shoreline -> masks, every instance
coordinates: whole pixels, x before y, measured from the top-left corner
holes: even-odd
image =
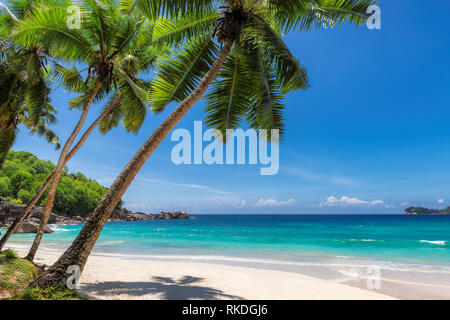
[[[390,300],[395,298],[369,290],[365,290],[355,287],[298,273],[276,270],[271,270],[240,266],[191,261],[160,261],[136,258],[130,259],[119,257],[104,256],[94,253],[90,257],[81,278],[78,291],[83,296],[91,299],[134,300],[148,299],[155,300],[215,299],[274,300],[322,300],[326,299],[337,300]],[[35,263],[50,265],[58,258],[60,253],[48,251],[43,248],[38,252]],[[26,254],[25,250],[15,248],[22,255]]]
[[[379,295],[391,299],[450,299],[450,282],[449,271],[409,269],[405,270],[388,268],[380,266],[380,287],[368,289],[371,274],[367,272],[373,264],[353,264],[356,262],[347,259],[337,260],[330,263],[306,261],[294,263],[286,261],[254,260],[231,256],[150,255],[103,252],[94,248],[84,274],[81,280],[82,288],[88,297],[99,299],[141,299],[120,292],[119,287],[128,286],[129,279],[134,279],[144,287],[148,286],[148,280],[154,277],[170,278],[174,281],[186,276],[215,281],[211,286],[221,288],[220,292],[228,292],[228,284],[219,283],[221,278],[215,280],[215,273],[224,274],[228,276],[238,273],[250,275],[254,282],[260,282],[257,286],[265,298],[258,298],[251,293],[247,294],[247,288],[241,296],[233,294],[245,299],[379,299]],[[331,292],[323,289],[318,295],[297,294],[294,287],[289,285],[285,288],[274,289],[264,281],[270,277],[285,279],[288,273],[292,279],[296,279],[312,288],[315,281],[329,284]],[[35,262],[42,264],[51,265],[63,252],[65,248],[51,248],[43,246],[38,252]],[[176,270],[178,265],[193,271],[195,275],[184,275],[174,272],[160,276],[153,274],[150,270]],[[12,242],[8,247],[18,251],[22,257],[27,253],[28,246]],[[91,293],[99,289],[92,284],[101,282],[109,285],[101,289],[102,293]],[[342,292],[347,292],[350,288],[360,291],[349,293],[348,298],[342,298]],[[276,292],[290,292],[285,298],[277,298]],[[161,299],[161,297],[145,294],[145,299]],[[204,274],[195,272],[198,267],[202,268]],[[97,273],[95,269],[104,270],[104,274]],[[105,269],[105,265],[113,267],[109,270]],[[234,279],[236,285],[240,284],[238,279]],[[336,289],[334,285],[339,285],[341,289]],[[254,279],[255,272],[260,275]],[[173,292],[167,298],[172,299]],[[377,295],[372,298],[371,294]],[[326,284],[320,287],[325,288]],[[125,270],[125,274],[120,275]],[[155,281],[150,281],[155,285]]]

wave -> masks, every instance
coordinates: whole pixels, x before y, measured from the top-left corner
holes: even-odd
[[[99,243],[100,247],[101,246],[118,245],[123,244],[126,242],[123,240],[110,240],[112,241],[107,241]]]
[[[71,231],[70,229],[62,228],[61,225],[53,224],[48,224],[48,226],[52,231],[57,232],[64,232]]]
[[[421,240],[418,242],[423,243],[425,243],[437,245],[441,245],[445,246],[447,242],[448,241],[440,240],[435,241],[427,240]]]
[[[364,268],[376,266],[385,270],[409,272],[432,273],[439,273],[450,274],[450,267],[420,264],[405,264],[386,261],[364,260],[366,261],[349,259],[344,263],[333,260],[326,262],[315,262],[283,261],[272,259],[262,259],[247,257],[241,257],[218,255],[165,255],[131,254],[96,252],[96,255],[129,259],[148,259],[171,260],[198,261],[210,262],[247,263],[279,265],[306,267],[312,266],[315,267],[337,267]]]
[[[344,243],[351,242],[385,242],[385,240],[367,239],[335,239],[334,242],[340,242]]]

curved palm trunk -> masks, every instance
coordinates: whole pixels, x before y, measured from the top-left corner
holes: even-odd
[[[69,266],[74,265],[83,270],[87,260],[104,226],[107,222],[112,212],[139,171],[146,161],[166,136],[190,109],[197,102],[201,99],[209,86],[218,74],[231,49],[233,42],[230,41],[225,43],[219,55],[208,72],[200,82],[197,87],[176,109],[155,131],[149,139],[145,142],[116,179],[97,206],[93,214],[69,248],[62,255],[55,264],[41,274],[30,286],[33,287],[64,286],[64,281],[67,276],[66,271]]]
[[[16,136],[16,127],[14,126],[6,126],[4,127],[0,127],[0,155],[1,153],[0,160],[0,170],[1,170],[7,158],[7,156],[14,143]]]
[[[48,194],[46,203],[37,233],[26,259],[33,261],[35,255],[42,239],[43,234],[52,210],[57,188],[66,163],[67,163],[70,148],[84,125],[89,109],[101,86],[101,82],[97,81],[92,91],[89,99],[86,103],[79,120],[75,128],[66,143],[60,155],[57,166],[54,171]]]
[[[37,233],[31,248],[26,258],[32,262],[42,239],[43,234],[52,210],[57,187],[65,166],[66,160],[71,147],[74,141],[84,125],[90,107],[100,87],[100,83],[98,80],[91,94],[90,99],[86,103],[79,120],[72,133],[66,142],[61,153],[56,167],[53,174],[53,178],[51,182],[44,210]]]
[[[0,241],[0,252],[9,239],[11,235],[15,233],[22,224],[26,217],[42,196],[45,191],[52,181],[55,173],[55,170],[46,180],[32,199],[28,204],[24,211],[18,216],[10,227]],[[85,132],[76,145],[72,149],[66,157],[65,166],[81,147],[95,128],[99,125],[99,123],[109,115],[117,105],[118,101],[112,105],[103,112],[91,125]]]

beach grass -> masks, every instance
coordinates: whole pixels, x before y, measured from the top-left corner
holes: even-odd
[[[42,288],[27,288],[30,282],[34,280],[40,274],[40,269],[34,264],[28,260],[19,258],[17,252],[9,250],[0,253],[0,299],[23,300],[84,300],[84,298],[80,297],[75,290],[71,290],[64,288],[55,288],[55,287],[40,289]]]
[[[12,250],[6,250],[0,254],[0,293],[5,296],[12,294],[26,288],[29,283],[36,278],[39,273],[39,268],[35,266],[32,262],[24,259],[19,259],[16,252]]]
[[[54,287],[50,287],[48,288],[27,288],[19,292],[19,294],[11,298],[11,300],[88,300],[78,295],[76,291],[62,288]]]

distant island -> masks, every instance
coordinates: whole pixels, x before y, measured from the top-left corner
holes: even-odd
[[[430,209],[422,207],[410,207],[405,209],[404,214],[407,215],[441,215],[450,214],[450,206],[446,208],[441,210],[437,209]]]

